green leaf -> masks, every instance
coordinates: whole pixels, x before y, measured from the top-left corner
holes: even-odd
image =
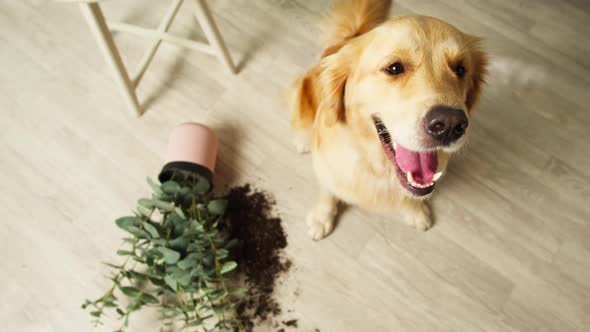
[[[172,199],[172,198],[167,195],[167,194],[161,193],[163,194],[152,194],[152,199],[155,200],[161,200],[168,201]]]
[[[133,278],[140,281],[144,281],[148,279],[148,276],[142,273],[137,272],[132,270],[128,270],[127,273]]]
[[[152,209],[148,209],[148,208],[142,206],[138,206],[137,208],[137,212],[142,216],[147,217],[149,218],[152,214],[153,213]]]
[[[150,276],[149,279],[152,283],[153,284],[157,286],[161,286],[165,285],[165,281],[161,279],[156,277]]]
[[[186,225],[181,221],[177,221],[178,219],[172,219],[176,221],[178,222],[174,225],[174,232],[171,234],[175,236],[173,237],[178,237],[182,235],[187,225]],[[179,218],[177,215],[176,218]]]
[[[203,177],[199,176],[197,176],[198,181],[196,185],[194,187],[195,192],[196,192],[199,194],[204,194],[208,192],[211,188],[211,184],[208,180]]]
[[[237,267],[237,263],[233,261],[229,261],[224,263],[220,270],[220,274],[224,274],[231,271]]]
[[[124,294],[130,297],[135,297],[140,295],[141,293],[141,292],[138,288],[129,286],[123,286],[119,288]]]
[[[177,262],[180,258],[180,253],[171,249],[164,247],[158,247],[157,250],[161,252],[163,254],[163,258],[165,262],[169,264],[173,264]]]
[[[179,217],[184,220],[186,220],[186,217],[184,213],[180,207],[175,207],[174,210]]]
[[[138,301],[132,301],[126,308],[127,311],[129,312],[136,311],[140,309],[142,305],[142,303]]]
[[[227,257],[229,255],[229,251],[225,249],[217,249],[216,251],[216,255],[219,259]]]
[[[192,240],[193,239],[195,235],[197,235],[201,233],[202,232],[197,229],[193,228],[187,228],[183,234],[182,236],[188,240]]]
[[[192,278],[190,273],[191,272],[179,269],[178,270],[174,272],[171,276],[176,280],[177,280],[179,284],[183,286],[187,286],[189,285]]]
[[[203,240],[193,239],[189,245],[187,247],[187,251],[190,252],[199,252],[203,250],[203,246],[207,246],[208,244],[207,242]]]
[[[117,299],[114,295],[110,294],[112,295],[108,295],[102,298],[103,302],[104,301],[112,302],[117,300]]]
[[[140,263],[144,264],[145,262],[145,260],[141,258],[137,257],[133,256],[135,257],[132,257],[132,259]]]
[[[163,224],[163,228],[173,228],[177,225],[183,223],[183,221],[177,214],[173,213],[170,213],[166,214]]]
[[[215,289],[209,296],[213,302],[216,302],[226,297],[227,295],[227,294],[224,290],[220,289]]]
[[[139,300],[145,303],[154,304],[158,304],[159,302],[159,300],[155,297],[149,294],[145,293],[143,293],[139,298]]]
[[[170,241],[169,242],[169,246],[177,250],[183,251],[186,250],[186,249],[188,245],[188,239],[187,239],[183,237],[179,237],[175,239]]]
[[[167,275],[164,279],[167,285],[175,291],[177,290],[177,286],[178,286],[177,280],[176,280],[169,275]]]
[[[190,283],[192,278],[191,277],[189,273],[185,274],[187,275],[184,275],[178,279],[178,283],[182,285],[184,287],[188,286]]]
[[[159,238],[159,234],[155,226],[154,226],[148,222],[146,222],[143,224],[143,228],[149,233],[152,238]]]
[[[177,266],[180,268],[185,270],[196,266],[198,262],[198,255],[194,254],[190,254],[182,260],[177,263]]]
[[[233,240],[228,241],[225,246],[225,249],[229,249],[233,247],[239,243],[240,242],[236,239],[231,239]]]
[[[148,183],[154,192],[155,193],[159,195],[163,194],[163,192],[159,185],[152,180],[152,179],[148,177],[147,180]]]
[[[205,233],[205,236],[208,238],[212,238],[216,235],[218,234],[218,230],[216,229],[214,229],[209,232]]]
[[[128,216],[126,217],[118,218],[115,222],[118,227],[122,229],[127,231],[129,227],[139,224],[140,220],[138,217],[134,216]]]
[[[82,309],[85,309],[89,306],[87,305],[91,305],[93,302],[88,299],[87,298],[81,306]]]
[[[100,311],[93,311],[89,313],[91,314],[91,315],[95,317],[100,317],[101,313]]]
[[[120,308],[116,308],[116,312],[121,316],[124,316],[125,314]]]
[[[194,321],[190,323],[185,325],[185,327],[192,327],[199,326],[203,324],[203,322],[198,320],[194,320]]]
[[[201,292],[202,294],[203,295],[208,295],[218,290],[214,288],[204,288],[204,290],[203,288]]]
[[[228,296],[230,295],[227,292],[223,291],[221,292],[216,292],[215,295],[213,295],[210,297],[211,301],[216,302],[220,302]],[[214,305],[213,310],[215,307]]]
[[[213,310],[216,314],[220,314],[226,311],[230,308],[231,304],[230,303],[226,303],[222,305],[213,306]]]
[[[174,195],[178,193],[181,189],[180,185],[175,181],[170,180],[163,183],[161,187],[162,191],[165,191],[163,192],[170,195]]]
[[[158,239],[153,239],[149,242],[151,242],[151,244],[156,245],[160,245],[162,246],[166,244],[166,240],[162,238],[156,238]]]
[[[134,255],[134,252],[125,250],[117,250],[117,255],[124,256],[130,255]]]
[[[185,186],[183,186],[178,193],[179,196],[185,199],[190,198],[192,198],[192,192],[191,187]]]
[[[238,295],[246,293],[249,290],[246,288],[235,288],[228,292],[228,295]]]
[[[142,198],[138,200],[138,205],[144,207],[148,209],[152,209],[154,206],[152,199]]]
[[[227,200],[223,199],[217,199],[209,202],[207,206],[208,211],[213,214],[218,215],[223,215],[225,212],[227,205]]]
[[[121,269],[122,267],[121,265],[117,265],[109,263],[104,262],[102,263],[112,268],[117,269]]]
[[[123,242],[131,244],[135,243],[137,240],[136,238],[130,237],[125,237],[127,238],[123,238]]]
[[[167,212],[169,212],[173,210],[174,208],[174,204],[172,204],[172,203],[160,200],[155,200],[154,203],[155,207],[156,207]]]
[[[202,319],[200,320],[204,321],[214,316],[212,315],[208,315],[200,318]]]
[[[142,237],[149,238],[149,234],[145,231],[135,226],[130,226],[125,230],[132,234],[138,237]]]

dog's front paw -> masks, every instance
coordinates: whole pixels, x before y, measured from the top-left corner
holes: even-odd
[[[334,226],[334,222],[333,218],[327,217],[322,218],[318,216],[312,211],[307,217],[306,222],[308,226],[308,233],[313,240],[319,240],[325,237],[333,230]]]
[[[301,130],[296,130],[293,134],[293,143],[297,152],[301,154],[304,154],[310,152],[310,142],[309,133],[305,131]]]
[[[310,152],[310,148],[308,142],[306,142],[301,139],[296,138],[293,141],[296,151],[301,154],[305,154],[309,152]]]
[[[418,231],[424,231],[430,228],[433,224],[432,219],[431,209],[429,207],[426,203],[422,203],[414,210],[408,215],[408,221],[410,225],[415,227]]]

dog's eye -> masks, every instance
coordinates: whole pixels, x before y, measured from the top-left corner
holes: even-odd
[[[465,74],[466,70],[462,63],[460,63],[455,67],[454,71],[457,76],[457,77],[462,78]]]
[[[402,64],[398,62],[392,64],[386,68],[387,73],[391,75],[398,75],[403,73],[404,72],[404,68]]]

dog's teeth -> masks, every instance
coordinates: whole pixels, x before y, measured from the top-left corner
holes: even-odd
[[[432,180],[432,182],[436,182],[441,177],[443,173],[442,172],[438,172],[434,174]]]
[[[422,188],[422,189],[430,187],[434,185],[435,184],[434,180],[429,183],[425,184],[422,184],[418,183],[414,180],[412,175],[411,172],[406,172],[406,176],[408,183],[412,186],[416,188]]]

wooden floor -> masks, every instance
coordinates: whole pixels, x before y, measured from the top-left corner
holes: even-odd
[[[439,17],[483,38],[492,56],[489,83],[474,123],[469,147],[454,163],[432,201],[436,217],[436,227],[425,233],[417,232],[393,216],[388,220],[348,207],[333,235],[317,243],[308,239],[303,218],[316,199],[316,186],[309,156],[297,155],[291,145],[284,96],[291,79],[318,58],[318,22],[328,4],[324,1],[286,0],[210,0],[213,13],[241,72],[229,77],[214,57],[163,45],[139,90],[148,112],[138,119],[129,112],[76,6],[47,0],[3,1],[0,9],[0,252],[0,331],[112,331],[117,321],[92,330],[88,314],[78,308],[85,297],[96,297],[105,285],[103,261],[113,260],[122,235],[112,220],[129,212],[138,196],[148,192],[145,176],[155,176],[162,165],[167,136],[172,126],[185,121],[199,121],[217,128],[221,142],[217,179],[218,187],[249,182],[274,193],[290,239],[287,254],[296,264],[277,292],[285,311],[284,319],[299,319],[299,328],[288,331],[356,332],[364,331],[590,331],[590,68],[590,4],[584,0],[496,1],[400,0],[394,3],[392,14],[415,12]],[[107,1],[104,7],[108,17],[149,26],[156,25],[167,1]],[[128,64],[135,65],[149,43],[118,34],[116,38]],[[171,31],[203,40],[186,3]],[[154,315],[148,312],[132,320],[133,331],[158,331]],[[277,327],[262,326],[258,331],[276,331]]]

